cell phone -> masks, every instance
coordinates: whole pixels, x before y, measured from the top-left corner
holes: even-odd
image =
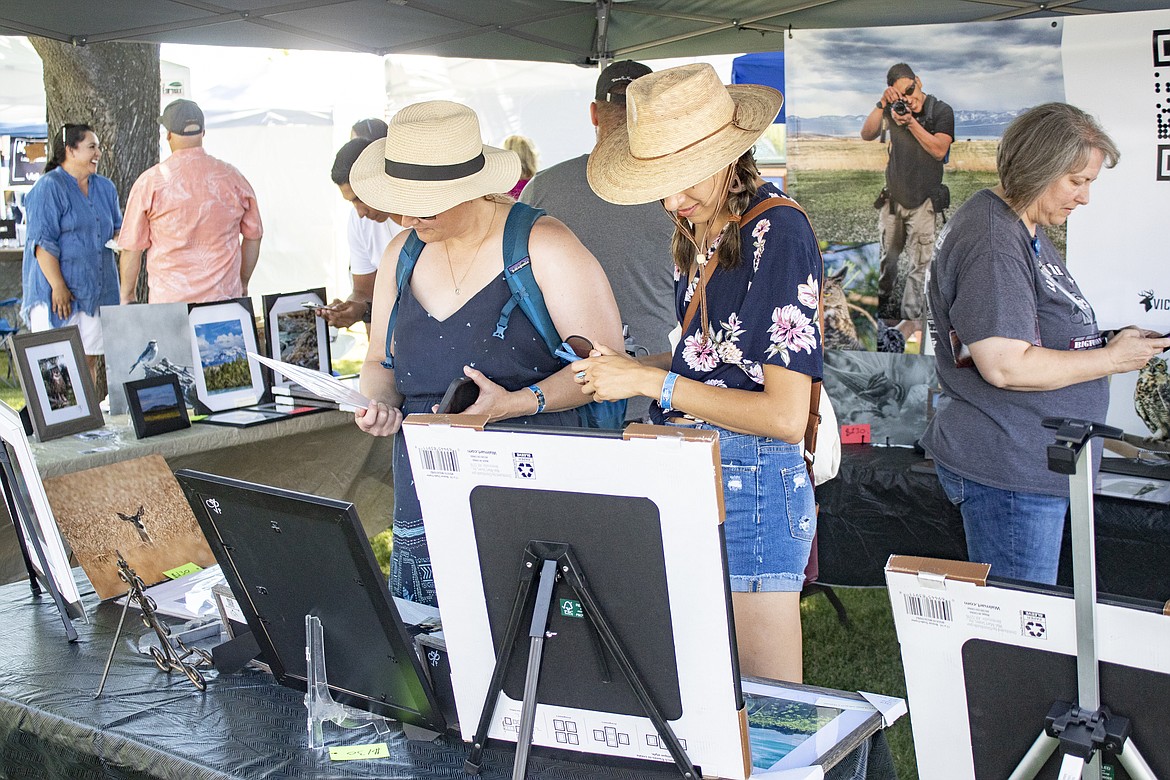
[[[451,382],[437,408],[437,414],[457,414],[462,412],[472,405],[477,399],[479,394],[479,388],[470,377],[460,376]]]
[[[310,302],[305,301],[300,304],[302,308],[314,310],[318,309],[333,310],[334,306]]]

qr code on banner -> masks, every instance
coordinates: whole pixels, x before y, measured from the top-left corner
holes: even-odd
[[[1153,63],[1154,67],[1170,66],[1170,30],[1155,30],[1153,33]]]

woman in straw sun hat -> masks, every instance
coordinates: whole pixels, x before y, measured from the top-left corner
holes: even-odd
[[[776,89],[754,85],[724,86],[710,65],[696,63],[639,77],[626,88],[627,133],[614,133],[600,143],[588,160],[588,181],[600,197],[622,205],[660,200],[677,224],[672,247],[676,270],[676,308],[683,334],[674,352],[636,361],[603,345],[590,358],[573,363],[584,392],[600,400],[645,396],[652,398],[651,415],[656,422],[696,426],[719,431],[726,516],[725,533],[741,668],[745,673],[799,682],[802,672],[799,594],[816,524],[813,488],[804,464],[801,444],[808,419],[812,381],[821,378],[823,357],[818,316],[821,261],[815,237],[804,212],[769,200],[783,194],[760,177],[750,150],[778,113],[784,99]]]
[[[375,282],[369,350],[361,371],[361,390],[373,403],[356,414],[357,427],[375,436],[395,435],[405,414],[432,411],[450,382],[458,376],[471,377],[480,392],[466,413],[547,425],[578,425],[577,407],[588,401],[576,388],[571,370],[551,354],[535,327],[519,309],[512,312],[502,338],[493,335],[511,294],[504,276],[504,226],[513,202],[505,194],[519,178],[520,164],[514,152],[482,145],[478,116],[465,106],[442,100],[409,105],[392,117],[386,139],[372,143],[351,167],[350,184],[358,198],[373,208],[402,216],[403,231],[388,247]],[[621,318],[601,266],[561,222],[543,216],[532,227],[528,244],[532,270],[558,334],[578,334],[596,343],[621,343]],[[405,448],[399,436],[394,443],[394,537],[390,581],[392,595],[434,605],[436,601],[421,513]],[[412,275],[399,291],[395,269],[419,246],[412,237],[423,242]],[[396,305],[396,322],[389,323]]]

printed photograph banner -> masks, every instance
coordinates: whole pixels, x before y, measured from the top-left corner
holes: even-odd
[[[1113,170],[1104,170],[1093,185],[1091,205],[1078,209],[1069,223],[1069,267],[1087,292],[1102,330],[1135,325],[1162,333],[1170,332],[1170,276],[1166,272],[1165,219],[1170,210],[1170,10],[1068,19],[1062,49],[1069,101],[1095,115],[1119,147],[1121,161]],[[1108,423],[1140,438],[1154,437],[1164,448],[1170,425],[1170,378],[1165,357],[1156,357],[1141,371],[1117,375],[1111,378]]]
[[[1005,126],[1027,108],[1048,101],[1068,101],[1095,116],[1119,147],[1122,159],[1116,168],[1103,170],[1092,188],[1090,203],[1077,209],[1066,226],[1046,229],[1093,308],[1102,331],[1133,325],[1164,333],[1170,331],[1170,289],[1159,227],[1170,209],[1170,10],[1063,18],[904,27],[796,31],[786,43],[789,191],[808,211],[820,238],[828,243],[826,294],[836,285],[843,290],[839,307],[852,323],[826,304],[826,346],[848,349],[883,349],[881,332],[895,321],[888,301],[883,309],[877,285],[881,262],[875,198],[885,180],[886,144],[860,139],[861,126],[885,87],[885,73],[893,63],[908,62],[926,90],[954,108],[956,133],[942,177],[951,194],[951,214],[976,190],[996,185],[995,152]],[[1139,438],[1166,437],[1170,424],[1170,365],[1156,357],[1145,370],[1112,377],[1109,423]],[[897,299],[908,273],[904,254],[892,298]]]

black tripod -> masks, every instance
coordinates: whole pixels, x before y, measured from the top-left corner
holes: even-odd
[[[582,612],[596,633],[600,663],[605,667],[605,651],[612,655],[659,734],[662,743],[669,751],[684,778],[696,780],[698,774],[678,739],[631,662],[623,645],[602,613],[569,544],[531,541],[525,546],[516,597],[493,673],[469,757],[465,763],[465,772],[478,775],[490,727],[524,618],[530,617],[530,646],[512,780],[525,778],[534,725],[541,662],[548,623],[552,608],[554,585],[562,578],[573,590],[582,607]]]
[[[1077,658],[1077,677],[1078,703],[1054,702],[1041,733],[1010,776],[1008,780],[1028,780],[1035,777],[1058,747],[1063,754],[1059,780],[1084,777],[1093,780],[1101,779],[1100,750],[1115,755],[1133,780],[1158,780],[1130,737],[1130,723],[1127,718],[1114,715],[1100,701],[1096,621],[1097,586],[1093,494],[1093,454],[1091,446],[1086,446],[1094,437],[1121,439],[1123,433],[1120,429],[1075,419],[1047,418],[1043,422],[1044,427],[1056,430],[1056,443],[1048,447],[1048,466],[1052,471],[1069,475]]]

